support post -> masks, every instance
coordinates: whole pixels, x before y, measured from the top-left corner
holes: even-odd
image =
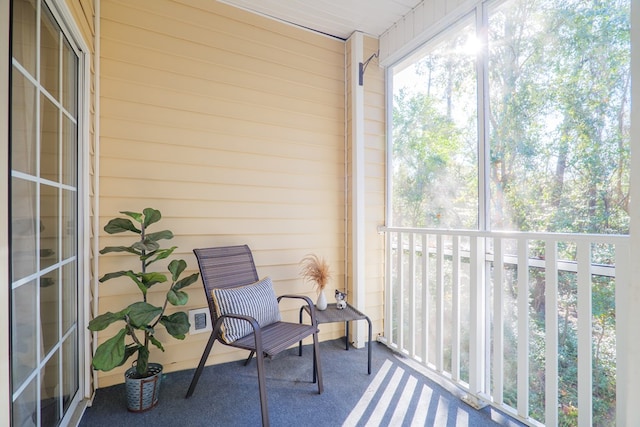
[[[351,142],[350,146],[351,152],[351,205],[351,243],[350,254],[352,261],[352,279],[351,304],[364,313],[366,305],[365,278],[365,175],[364,171],[365,167],[364,154],[365,150],[364,121],[364,87],[359,84],[360,72],[360,64],[363,59],[363,34],[355,31],[349,39],[350,48],[348,85],[351,89],[349,103],[351,107],[348,111],[351,117],[351,127],[349,131]],[[357,349],[365,346],[365,334],[364,325],[357,324],[352,330],[352,341]]]

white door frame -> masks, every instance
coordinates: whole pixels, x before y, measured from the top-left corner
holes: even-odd
[[[10,4],[9,0],[0,0],[0,126],[0,149],[2,153],[8,153],[9,147],[9,59],[9,16]],[[10,425],[11,392],[10,377],[10,325],[9,320],[10,298],[10,290],[6,286],[4,298],[0,298],[0,322],[6,326],[0,329],[0,347],[6,350],[0,352],[0,400],[0,425]],[[8,198],[9,180],[8,160],[0,161],[0,198],[5,202],[0,205],[0,222],[5,232],[0,233],[0,283],[9,283],[9,237],[7,232],[9,225],[9,207],[7,202]]]

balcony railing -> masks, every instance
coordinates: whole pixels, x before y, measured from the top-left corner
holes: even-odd
[[[531,425],[577,425],[581,426],[614,425],[616,417],[616,280],[623,284],[629,277],[628,236],[460,231],[385,227],[380,230],[386,233],[385,339],[387,344],[467,391],[469,403],[481,405],[486,403],[499,407]]]

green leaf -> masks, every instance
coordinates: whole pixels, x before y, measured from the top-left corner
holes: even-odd
[[[129,211],[120,211],[120,213],[130,217],[134,219],[136,222],[141,223],[142,223],[143,219],[143,215],[141,213]]]
[[[129,305],[129,315],[130,323],[135,327],[140,329],[151,323],[156,317],[162,313],[162,308],[154,306],[148,303],[144,302],[137,302]]]
[[[151,240],[145,239],[143,241],[139,241],[133,244],[131,247],[138,250],[148,252],[155,251],[159,248],[159,244],[156,242]]]
[[[170,256],[177,247],[178,246],[174,246],[167,249],[159,249],[153,252],[147,254],[143,257],[139,258],[143,261],[149,260],[145,265],[148,266],[154,262],[164,259]]]
[[[133,271],[129,270],[130,271],[120,271],[116,272],[108,273],[99,279],[100,282],[104,282],[111,279],[119,277],[126,276],[132,279],[145,296],[147,291],[148,290],[146,286],[142,283],[138,277]]]
[[[180,339],[184,339],[187,332],[189,331],[190,325],[187,314],[183,312],[178,312],[168,316],[162,316],[160,319],[160,323],[166,327],[168,333],[175,338]]]
[[[130,273],[132,273],[132,271],[120,271],[116,272],[108,273],[102,276],[99,280],[100,282],[104,282],[111,279],[124,276],[130,276]]]
[[[140,252],[134,250],[131,246],[127,247],[123,246],[113,246],[111,247],[106,247],[99,251],[100,254],[105,254],[115,252],[126,252],[131,253],[136,255],[140,255]]]
[[[139,278],[137,274],[132,271],[127,271],[126,274],[129,277],[135,282],[143,294],[143,296],[146,296],[148,289],[142,282]],[[140,275],[143,273],[139,273]]]
[[[177,282],[175,284],[172,288],[175,290],[179,290],[191,285],[197,281],[199,276],[199,273],[195,273],[185,278],[181,279]]]
[[[151,343],[161,350],[164,351],[164,347],[163,347],[161,342],[158,340],[152,335],[148,337]]]
[[[163,230],[163,231],[151,233],[146,234],[146,239],[148,239],[152,241],[156,241],[164,239],[172,239],[174,236],[172,232],[168,230]]]
[[[122,218],[115,218],[110,220],[104,228],[105,231],[110,234],[115,234],[123,232],[130,231],[140,234],[142,231],[135,227],[133,223],[130,220]]]
[[[148,273],[143,273],[139,275],[140,281],[144,284],[147,289],[156,284],[162,283],[167,281],[167,277],[163,273],[153,272]]]
[[[188,301],[188,294],[182,291],[177,291],[172,288],[167,293],[167,299],[172,305],[176,306],[180,306],[185,305]]]
[[[132,355],[136,353],[141,346],[139,346],[135,344],[132,344],[125,347],[125,352],[124,357],[122,361],[119,366],[120,366],[126,362]]]
[[[122,364],[125,358],[125,343],[126,329],[124,327],[113,337],[104,342],[97,348],[91,365],[97,370],[108,371]]]
[[[187,265],[185,261],[183,260],[174,260],[169,263],[168,268],[169,270],[172,274],[172,278],[174,282],[177,280],[181,273],[185,270]]]
[[[152,208],[145,208],[143,211],[144,215],[144,219],[143,226],[146,228],[150,225],[154,223],[159,221],[161,218],[161,212]]]
[[[105,329],[113,323],[118,321],[125,320],[126,315],[130,309],[127,308],[117,313],[108,312],[98,316],[89,322],[88,329],[92,331],[100,331]]]
[[[146,376],[147,372],[149,355],[149,349],[141,345],[138,349],[138,357],[136,365],[136,370],[139,375],[143,377]]]

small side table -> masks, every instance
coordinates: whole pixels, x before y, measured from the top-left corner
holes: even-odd
[[[315,310],[316,319],[318,324],[338,322],[345,322],[345,328],[346,332],[345,341],[345,349],[349,351],[349,322],[356,320],[366,320],[368,323],[368,374],[371,375],[371,354],[372,324],[368,316],[359,311],[348,303],[344,309],[337,309],[337,303],[327,304],[326,310]],[[303,316],[303,312],[309,313],[309,307],[305,305],[300,308],[299,320],[302,324]],[[302,356],[302,340],[299,343],[299,356]],[[316,382],[314,365],[314,374],[313,382]],[[315,356],[314,363],[315,365]]]

